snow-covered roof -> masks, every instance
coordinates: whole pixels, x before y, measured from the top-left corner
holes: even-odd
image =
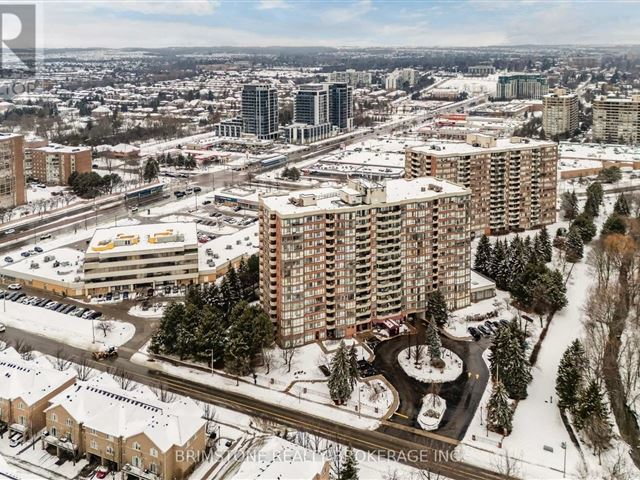
[[[90,147],[84,146],[70,146],[53,143],[51,143],[45,146],[39,147],[32,149],[35,151],[40,151],[48,154],[63,153],[76,153],[88,151],[90,150]]]
[[[32,360],[24,360],[14,348],[10,347],[0,352],[0,398],[11,400],[21,399],[29,406],[41,400],[74,378],[75,374],[72,370],[62,371],[56,370],[46,358],[42,357]]]
[[[231,478],[238,480],[246,479],[279,480],[312,480],[324,470],[327,460],[322,455],[289,442],[279,437],[272,436],[253,446],[253,450],[247,453],[246,459]]]
[[[131,391],[122,389],[109,374],[103,373],[85,382],[77,382],[69,389],[53,398],[47,411],[59,406],[63,408],[79,423],[83,423],[86,428],[93,429],[105,434],[127,439],[140,434],[147,436],[161,452],[167,452],[173,445],[184,446],[207,422],[201,418],[202,413],[200,409],[192,400],[185,398],[169,403],[162,402],[147,388]]]
[[[285,215],[290,214],[304,214],[353,207],[362,208],[362,205],[344,203],[341,199],[341,194],[353,195],[353,189],[349,187],[323,187],[310,190],[297,191],[289,195],[263,196],[261,201],[268,209]],[[388,205],[404,203],[410,201],[425,201],[435,198],[453,195],[463,195],[470,192],[466,189],[456,184],[434,177],[421,177],[410,180],[404,179],[392,179],[375,186],[386,186],[386,199],[379,205]],[[305,197],[315,197],[315,201],[310,204],[304,205],[298,202],[294,204],[292,200],[301,199]],[[356,179],[356,183],[370,186],[375,184],[364,179]]]
[[[258,252],[259,248],[258,228],[259,228],[257,221],[246,228],[229,235],[224,235],[214,239],[200,246],[199,261],[199,270],[201,274],[211,270],[215,270],[219,267],[227,263],[238,259],[242,256],[249,256]],[[206,253],[210,248],[212,255]],[[208,263],[210,259],[212,263],[211,267]],[[215,254],[219,258],[213,258]]]
[[[176,222],[172,223],[164,223],[101,228],[96,230],[87,250],[87,254],[102,254],[117,253],[147,250],[166,249],[197,245],[197,237],[196,224],[192,222]]]
[[[554,146],[554,142],[530,139],[525,142],[513,142],[507,138],[497,138],[495,146],[489,147],[475,146],[465,142],[445,141],[439,140],[427,143],[427,144],[415,147],[409,147],[408,150],[429,154],[434,156],[443,157],[454,155],[467,155],[484,153],[496,151],[521,150],[543,147]]]

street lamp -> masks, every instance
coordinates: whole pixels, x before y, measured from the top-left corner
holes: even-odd
[[[564,451],[563,471],[563,478],[565,478],[566,474],[566,460],[567,450],[567,446],[566,442],[562,442],[561,445],[561,447]]]

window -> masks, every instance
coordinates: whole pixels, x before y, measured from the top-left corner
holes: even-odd
[[[98,445],[96,441],[95,440],[91,440],[90,445],[91,448],[95,450],[99,449],[98,448]]]
[[[51,421],[53,422],[57,422],[57,415],[56,413],[52,413],[51,416]]]
[[[95,429],[89,429],[89,434],[94,435],[94,436],[98,434],[97,433]]]
[[[22,402],[20,402],[18,408],[20,409],[24,409],[24,403]]]
[[[73,425],[73,420],[71,418],[67,418],[66,423],[66,424],[68,427],[72,427]]]
[[[57,437],[57,429],[56,427],[52,427],[50,432],[52,436]]]
[[[132,448],[137,451],[140,451],[141,449],[141,447],[139,443],[138,442],[134,442],[132,445]]]
[[[107,445],[106,448],[106,453],[109,455],[114,455],[114,450],[112,446],[111,445]]]
[[[158,473],[157,472],[157,467],[155,463],[151,463],[150,465],[149,463],[149,471],[154,474]]]
[[[133,457],[132,458],[132,465],[137,468],[140,468],[141,466],[141,460],[139,457],[135,456]]]
[[[157,458],[158,456],[158,452],[155,448],[151,448],[150,451],[150,455],[153,457]]]

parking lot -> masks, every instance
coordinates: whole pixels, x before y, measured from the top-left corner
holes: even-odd
[[[60,313],[89,320],[93,320],[102,317],[102,313],[91,309],[69,304],[62,301],[56,301],[36,296],[30,296],[21,291],[21,286],[18,284],[11,284],[8,291],[0,290],[0,299],[5,302],[9,301],[25,305],[33,306]]]

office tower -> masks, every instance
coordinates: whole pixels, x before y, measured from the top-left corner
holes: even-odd
[[[548,87],[547,80],[541,74],[535,73],[512,73],[499,76],[496,88],[496,100],[526,99],[540,99],[548,93]]]
[[[640,93],[627,98],[607,97],[599,97],[593,101],[593,136],[594,140],[614,143],[630,143],[635,144],[640,141]]]
[[[268,84],[253,83],[245,85],[242,92],[242,116],[244,133],[255,135],[260,139],[275,139],[278,135],[278,97],[276,88]]]
[[[0,133],[0,208],[7,209],[26,203],[25,190],[24,165],[24,155],[23,148],[24,140],[22,135],[6,133]]]
[[[578,128],[578,98],[576,94],[568,93],[562,89],[557,89],[553,92],[543,96],[543,129],[547,137],[552,137],[566,135],[572,135]]]
[[[424,177],[412,180],[398,179],[381,184],[363,180],[350,180],[347,186],[296,192],[290,195],[262,196],[259,208],[260,264],[260,294],[263,307],[277,327],[277,338],[282,346],[300,345],[318,340],[348,337],[371,328],[373,324],[405,319],[409,315],[419,317],[424,315],[429,294],[436,290],[442,291],[451,309],[467,306],[470,300],[470,257],[469,190],[444,180]]]
[[[503,233],[530,229],[554,223],[556,219],[556,197],[558,152],[556,143],[515,137],[505,139],[479,134],[468,134],[466,142],[436,142],[406,149],[405,178],[411,179],[423,176],[436,176],[464,186],[471,190],[471,229],[473,233]]]

